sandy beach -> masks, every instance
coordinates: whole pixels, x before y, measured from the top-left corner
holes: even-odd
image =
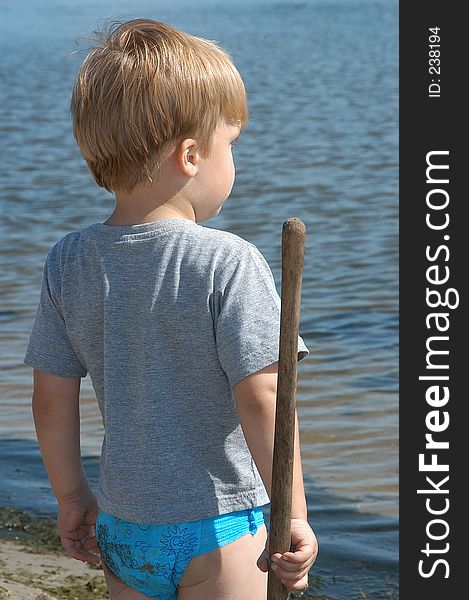
[[[108,598],[101,569],[94,568],[66,556],[53,553],[39,553],[32,550],[19,541],[0,540],[0,599],[22,600],[81,599],[93,598],[97,600]]]
[[[49,518],[37,518],[30,516],[27,512],[11,508],[0,508],[0,600],[106,600],[108,596],[101,568],[68,557],[62,548],[54,520]]]

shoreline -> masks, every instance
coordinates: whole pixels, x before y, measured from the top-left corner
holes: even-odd
[[[16,508],[0,506],[0,600],[110,600],[101,567],[78,561],[68,556],[63,549],[56,526],[55,515],[51,512],[45,517]],[[369,564],[363,560],[350,560],[341,564],[347,568],[346,572],[335,565],[331,568],[326,567],[312,570],[309,577],[309,589],[304,593],[290,593],[289,599],[306,598],[313,600],[334,600],[345,597],[355,600],[372,600],[385,597],[391,600],[397,600],[399,596],[397,583],[392,574],[381,573],[379,585],[370,580]],[[327,556],[328,550],[324,549],[322,557]]]
[[[0,508],[0,600],[105,600],[109,599],[101,567],[80,562],[68,556],[62,548],[54,520],[50,518],[34,518],[24,511],[10,508]]]
[[[64,555],[37,553],[28,549],[19,541],[0,539],[0,600],[60,600],[64,599],[77,600],[104,600],[109,598],[107,593],[102,570],[91,568],[87,565]]]

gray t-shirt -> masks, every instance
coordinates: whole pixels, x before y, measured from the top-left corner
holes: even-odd
[[[81,378],[89,372],[103,419],[105,434],[102,450],[98,502],[103,510],[118,517],[141,523],[174,523],[195,520],[266,504],[269,499],[242,432],[232,389],[237,382],[278,360],[279,342],[280,302],[271,270],[256,246],[231,233],[205,227],[185,219],[168,219],[138,225],[114,226],[98,223],[66,235],[51,248],[45,263],[41,297],[24,362],[40,370],[64,377]],[[299,336],[298,361],[309,353]]]

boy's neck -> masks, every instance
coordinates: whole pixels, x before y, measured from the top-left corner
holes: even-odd
[[[176,219],[189,220],[195,222],[195,215],[191,216],[186,213],[166,207],[162,207],[150,212],[123,211],[123,210],[116,206],[115,210],[105,222],[108,225],[133,225],[146,223],[169,219]]]
[[[194,208],[190,202],[185,198],[178,194],[174,195],[167,200],[162,202],[155,201],[155,195],[147,188],[141,188],[129,193],[116,193],[116,204],[113,212],[109,218],[105,221],[105,224],[112,225],[132,225],[145,223],[168,219],[183,219],[196,222],[196,216]]]

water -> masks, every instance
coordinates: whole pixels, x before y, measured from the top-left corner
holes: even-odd
[[[246,83],[252,120],[236,148],[237,179],[231,196],[219,215],[204,225],[231,231],[256,244],[269,261],[280,291],[280,239],[282,222],[293,215],[304,220],[308,233],[304,272],[300,331],[312,353],[299,367],[297,396],[305,480],[311,522],[320,540],[320,553],[307,596],[324,595],[337,599],[360,599],[360,588],[369,599],[397,598],[397,438],[397,150],[397,4],[391,1],[323,0],[270,2],[258,0],[221,4],[204,0],[197,3],[137,0],[132,5],[116,0],[87,1],[27,0],[20,3],[3,3],[0,27],[0,89],[1,199],[0,248],[3,260],[0,275],[1,301],[0,506],[16,506],[39,512],[53,512],[54,504],[39,457],[30,414],[31,370],[21,364],[38,300],[44,258],[51,245],[67,232],[107,218],[113,207],[112,197],[94,185],[72,137],[68,113],[70,92],[77,65],[84,59],[86,43],[75,44],[75,39],[95,29],[98,19],[148,17],[167,22],[190,33],[219,41],[232,55]],[[102,432],[90,381],[85,379],[82,388],[82,445],[88,471],[94,479]]]

